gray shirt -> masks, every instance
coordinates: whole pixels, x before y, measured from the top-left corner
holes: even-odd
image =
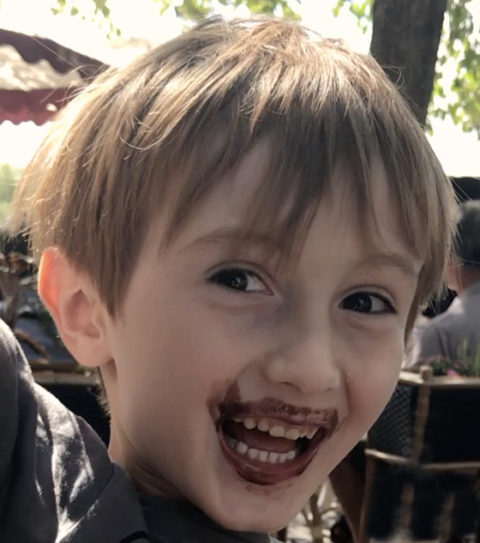
[[[50,394],[34,383],[29,367],[15,339],[6,325],[0,320],[0,540],[5,542],[40,543],[98,542],[145,541],[146,527],[139,502],[125,472],[110,461],[106,449],[96,434],[81,418],[77,418]]]
[[[454,360],[458,355],[462,342],[467,342],[467,350],[470,355],[475,354],[480,345],[480,282],[476,282],[454,299],[447,311],[431,320],[416,339],[405,368],[410,368],[433,357],[441,356]]]
[[[190,503],[171,500],[161,497],[140,496],[140,499],[152,542],[159,543],[275,543],[267,534],[242,532],[234,532],[223,528],[214,522],[202,512]]]

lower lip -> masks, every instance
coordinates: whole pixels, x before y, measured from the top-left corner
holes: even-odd
[[[301,474],[307,467],[317,452],[327,433],[320,430],[312,440],[307,450],[303,452],[296,458],[281,464],[269,464],[252,460],[235,452],[226,442],[221,427],[217,431],[223,453],[229,462],[240,476],[248,482],[264,486],[278,484]]]

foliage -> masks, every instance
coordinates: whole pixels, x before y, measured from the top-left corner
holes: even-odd
[[[217,0],[218,4],[224,6],[237,8],[244,5],[254,14],[263,14],[280,13],[286,17],[299,19],[299,15],[295,12],[289,4],[288,0]],[[210,15],[214,12],[214,2],[211,0],[184,0],[175,7],[177,15],[187,19],[197,20]],[[172,5],[172,0],[154,0],[160,3],[162,13]],[[294,0],[298,5],[301,0]]]
[[[51,8],[52,13],[56,14],[63,13],[67,11],[69,12],[71,16],[79,16],[83,20],[91,19],[100,21],[102,23],[107,23],[108,27],[107,33],[108,37],[119,36],[121,32],[113,23],[110,18],[110,10],[107,4],[108,0],[92,0],[93,13],[88,16],[84,13],[80,11],[76,4],[75,0],[55,0],[55,4]]]
[[[10,204],[15,187],[21,173],[21,169],[6,163],[0,165],[0,222],[3,222],[7,216],[10,209]]]
[[[370,27],[370,25],[372,16],[374,0],[337,0],[337,3],[333,9],[333,13],[336,17],[340,14],[341,9],[348,6],[350,12],[357,18],[358,24],[365,34]]]
[[[254,14],[268,14],[277,13],[290,18],[299,19],[298,13],[292,8],[291,4],[300,4],[301,0],[183,0],[179,1],[171,0],[152,0],[160,5],[160,14],[163,14],[170,6],[174,5],[177,15],[188,20],[197,20],[213,14],[215,9],[215,3],[228,7],[236,8],[244,5]],[[93,6],[93,12],[89,18],[100,21],[107,21],[109,25],[108,36],[116,35],[120,35],[120,29],[116,28],[110,18],[110,10],[108,6],[108,0],[92,0]],[[83,19],[87,19],[87,15],[79,10],[75,0],[54,0],[55,2],[51,9],[54,14],[68,12],[73,16],[79,16]]]
[[[445,78],[441,73],[445,70],[437,71],[434,89],[434,93],[441,98],[441,105],[434,102],[431,111],[436,117],[445,118],[448,114],[456,124],[460,124],[465,131],[475,131],[480,139],[480,27],[475,27],[474,17],[467,7],[471,0],[451,0],[448,9],[448,19],[444,28],[444,39],[437,65],[441,69],[447,67],[450,58],[455,60],[455,73],[450,85],[450,90],[457,96],[455,100],[447,100],[442,82]]]
[[[439,49],[440,53],[437,62],[437,67],[432,100],[430,105],[429,114],[442,119],[449,117],[465,131],[474,131],[480,140],[480,29],[473,13],[469,8],[472,0],[449,0],[443,29],[442,42]],[[374,0],[338,0],[333,12],[338,15],[341,9],[347,8],[357,17],[359,26],[365,31],[369,26],[371,19]],[[455,76],[449,77],[449,69],[453,70]]]
[[[444,25],[442,42],[438,59],[432,99],[429,112],[431,116],[442,118],[451,117],[454,122],[462,127],[464,131],[475,131],[480,140],[480,29],[475,24],[475,18],[470,8],[471,0],[449,0]],[[216,5],[235,7],[246,6],[251,13],[260,14],[277,13],[287,17],[299,19],[299,15],[294,8],[300,5],[301,0],[151,0],[159,4],[160,14],[170,7],[175,6],[176,14],[187,20],[196,20],[212,14]],[[344,9],[348,9],[357,19],[360,27],[365,33],[371,26],[374,0],[336,0],[332,11],[336,16]],[[110,11],[107,0],[92,0],[93,10],[91,17],[107,21],[109,25],[109,35],[120,34],[120,30],[114,26],[110,19]],[[54,0],[55,6],[51,9],[55,13],[70,11],[71,15],[87,18],[86,14],[80,14],[77,4],[78,0]],[[448,76],[453,69],[454,77]]]

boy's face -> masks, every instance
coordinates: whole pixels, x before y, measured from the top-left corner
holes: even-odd
[[[404,244],[396,225],[394,208],[390,205],[381,168],[377,172],[374,187],[374,203],[381,235],[369,241],[340,193],[323,199],[297,262],[279,272],[272,261],[269,233],[264,231],[232,254],[232,235],[243,226],[265,156],[259,147],[247,158],[233,178],[217,187],[201,206],[168,249],[158,250],[164,227],[161,217],[152,225],[124,300],[123,318],[108,321],[107,336],[113,361],[104,372],[113,414],[112,457],[127,468],[139,487],[149,493],[188,499],[223,526],[237,530],[270,531],[286,525],[333,468],[366,432],[388,399],[396,380],[403,355],[405,325],[416,288],[421,263]]]

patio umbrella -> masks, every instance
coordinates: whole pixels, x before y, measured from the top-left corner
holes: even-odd
[[[86,83],[107,67],[104,63],[63,46],[52,40],[11,31],[0,29],[0,123],[7,120],[15,124],[31,120],[39,126],[47,121]]]

